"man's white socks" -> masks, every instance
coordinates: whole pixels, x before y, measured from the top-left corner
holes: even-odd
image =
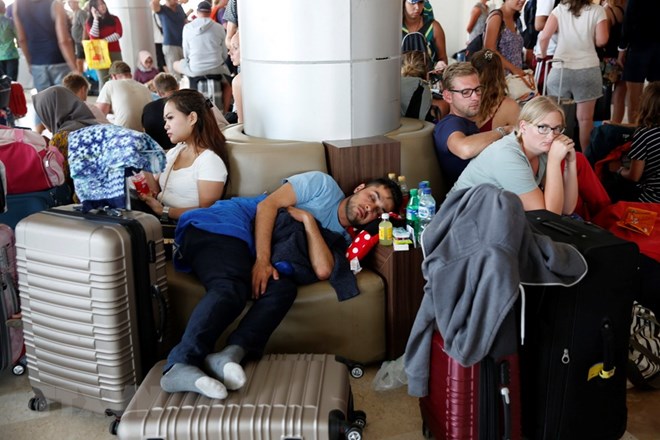
[[[227,388],[219,381],[207,375],[199,368],[191,365],[177,363],[173,365],[161,378],[160,385],[163,390],[170,393],[179,392],[193,392],[201,394],[212,399],[225,399],[227,396]]]
[[[228,390],[236,390],[241,388],[246,383],[247,379],[244,371],[240,363],[246,353],[239,345],[231,345],[226,347],[221,352],[208,355],[205,359],[204,365],[206,370],[211,373],[225,385]]]

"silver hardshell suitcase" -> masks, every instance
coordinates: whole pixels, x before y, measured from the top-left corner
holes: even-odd
[[[330,354],[270,354],[258,361],[248,362],[245,368],[247,382],[242,389],[230,392],[225,400],[210,399],[192,392],[168,393],[159,388],[164,362],[157,364],[148,374],[124,413],[117,432],[120,439],[163,440],[186,439],[209,440],[223,439],[240,440],[256,439],[301,440],[341,439],[360,440],[366,421],[366,413],[354,410],[347,366]]]
[[[96,412],[119,417],[127,405],[145,374],[154,363],[166,356],[167,285],[161,224],[155,216],[139,212],[107,209],[84,214],[73,204],[30,215],[18,223],[16,230],[17,263],[29,378],[35,396],[29,402],[30,409],[42,411],[47,408],[47,399]]]

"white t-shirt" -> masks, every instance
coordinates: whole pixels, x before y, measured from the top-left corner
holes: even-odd
[[[575,17],[569,10],[567,4],[560,4],[551,12],[558,19],[558,39],[554,57],[564,61],[564,68],[573,69],[583,69],[595,67],[600,65],[595,45],[595,30],[598,23],[608,18],[602,6],[593,4],[583,7],[579,17]]]
[[[199,196],[197,182],[200,180],[218,182],[225,182],[228,174],[227,169],[222,159],[209,149],[204,150],[195,160],[190,167],[170,171],[179,153],[186,145],[181,143],[166,152],[167,163],[165,171],[157,177],[161,188],[161,201],[164,205],[179,208],[195,207],[199,206]]]
[[[549,17],[554,7],[554,0],[537,0],[537,6],[535,17],[544,16]],[[557,43],[557,34],[555,33],[551,38],[548,44],[546,55],[552,56],[555,52]],[[540,45],[537,39],[537,42],[534,48],[534,54],[538,56],[540,55]]]
[[[138,131],[144,131],[141,120],[142,114],[144,106],[152,101],[151,93],[146,86],[132,79],[117,79],[106,82],[100,91],[96,102],[101,103],[110,104],[112,112],[114,115],[113,123],[128,128]]]

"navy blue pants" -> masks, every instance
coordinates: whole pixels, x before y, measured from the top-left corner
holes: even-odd
[[[180,250],[207,291],[191,314],[181,342],[173,348],[169,355],[165,371],[177,362],[201,367],[206,356],[213,351],[216,341],[227,327],[241,314],[251,296],[251,272],[254,261],[248,246],[244,241],[233,237],[206,232],[190,226],[186,231]],[[291,279],[282,276],[278,281],[270,280],[265,294],[253,304],[236,329],[228,338],[228,345],[240,345],[249,355],[260,356],[269,337],[287,313],[296,297],[297,287]]]

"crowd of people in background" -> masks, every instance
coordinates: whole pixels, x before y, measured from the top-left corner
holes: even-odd
[[[534,90],[528,97],[541,94],[541,85],[547,86],[547,94],[575,101],[575,115],[568,113],[561,126],[568,127],[578,151],[588,151],[594,121],[601,122],[596,107],[605,100],[611,123],[637,125],[645,83],[660,80],[660,45],[649,18],[653,11],[644,9],[640,0],[528,0],[475,1],[465,27],[467,46],[478,41],[481,49],[467,54],[470,66],[447,67],[464,63],[465,51],[448,58],[445,31],[428,0],[401,0],[401,115],[434,122],[438,164],[452,185],[469,161],[500,138],[520,129],[519,115],[527,100],[511,95],[512,79],[520,78]],[[0,0],[0,72],[18,80],[19,45],[32,75],[36,92],[64,83],[83,102],[90,93],[98,94],[95,105],[86,104],[99,123],[111,122],[133,130],[152,132],[164,149],[174,147],[154,112],[162,111],[166,100],[185,78],[193,89],[214,79],[222,90],[222,100],[213,113],[218,126],[244,121],[241,84],[237,0],[200,1],[193,7],[187,7],[188,0],[150,0],[156,48],[140,48],[136,60],[122,60],[123,28],[119,17],[113,14],[104,0],[16,0],[9,8]],[[86,68],[83,41],[91,39],[105,39],[112,65],[93,72]],[[618,173],[641,186],[655,184],[647,177],[655,168],[634,166]],[[164,87],[172,76],[177,87]],[[42,130],[38,114],[34,126]],[[159,74],[171,75],[156,83]]]
[[[241,61],[236,54],[231,58],[228,46],[237,29],[236,0],[201,1],[185,10],[188,0],[154,0],[150,4],[154,32],[155,48],[135,48],[138,54],[135,60],[123,60],[122,53],[124,30],[120,18],[111,11],[104,0],[16,0],[7,7],[4,0],[0,0],[0,76],[5,75],[15,82],[19,81],[20,53],[24,56],[34,88],[39,92],[55,85],[61,85],[67,74],[75,75],[75,94],[80,97],[93,95],[98,97],[90,109],[101,123],[111,122],[143,132],[144,126],[140,123],[142,108],[146,103],[160,98],[153,81],[158,73],[169,73],[180,83],[185,79],[194,90],[197,85],[197,79],[216,76],[222,90],[222,102],[217,104],[221,113],[216,119],[226,124],[225,117],[234,122],[238,121],[237,110],[241,108],[239,84],[232,84]],[[86,63],[84,40],[106,40],[111,66],[103,69],[89,69]],[[35,115],[34,127],[40,133],[47,129]],[[238,54],[238,42],[236,38],[233,53]]]
[[[491,154],[490,145],[502,145],[501,136],[516,141],[536,174],[538,159],[544,161],[553,154],[551,146],[561,144],[560,139],[571,139],[577,152],[589,152],[593,127],[602,124],[623,124],[638,127],[634,136],[635,148],[624,161],[636,158],[624,167],[619,161],[609,165],[624,186],[633,186],[624,191],[628,199],[660,203],[657,195],[655,136],[646,133],[657,124],[652,116],[655,86],[660,79],[660,37],[654,32],[650,17],[660,12],[660,4],[647,5],[639,0],[505,0],[500,2],[478,1],[472,7],[466,27],[466,49],[453,54],[456,63],[446,65],[444,34],[429,5],[421,0],[402,0],[402,45],[401,114],[435,122],[434,138],[438,164],[449,188],[457,181],[469,163],[476,160],[481,166],[479,180],[463,178],[461,185],[484,180],[483,167],[494,173],[504,169],[499,160],[481,160]],[[602,207],[603,187],[585,167],[585,157],[578,153],[577,168],[582,186],[597,185],[592,194],[581,194],[570,210],[579,209],[582,196]],[[554,97],[559,110],[547,109],[547,113],[561,116],[557,125],[544,124],[540,115],[530,116],[525,107],[543,93]],[[516,82],[522,81],[532,91],[521,97],[513,93]],[[535,124],[547,139],[537,144],[529,136]],[[417,49],[409,43],[414,32],[421,33],[419,40],[427,42]],[[421,55],[428,61],[426,70],[412,65]],[[544,171],[535,185],[546,189],[548,174]],[[640,120],[640,98],[644,103],[645,120]],[[444,111],[431,113],[438,99]],[[434,106],[429,106],[427,96],[432,92]],[[564,179],[571,168],[564,167]],[[555,210],[560,213],[567,211],[556,206]]]

